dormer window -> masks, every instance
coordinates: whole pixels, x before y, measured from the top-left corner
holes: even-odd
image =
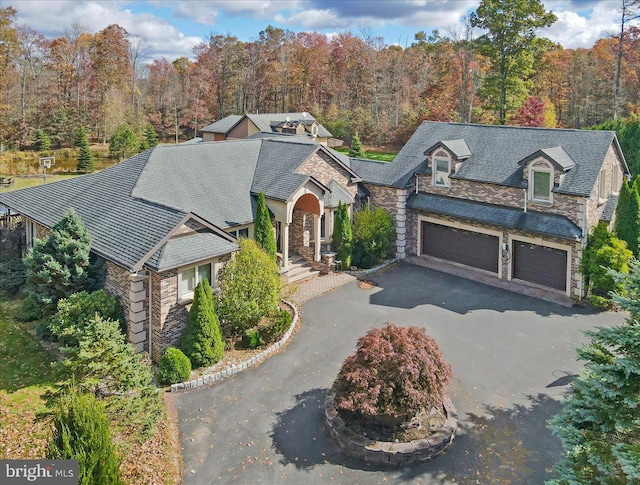
[[[311,132],[313,136],[317,136],[318,132],[318,126],[314,124],[311,128]]]
[[[433,185],[439,187],[449,187],[449,175],[451,171],[450,164],[450,160],[447,158],[438,156],[434,157],[433,166]]]
[[[552,200],[553,168],[545,164],[539,164],[534,167],[532,167],[529,175],[530,197],[531,201],[546,202],[551,202]]]

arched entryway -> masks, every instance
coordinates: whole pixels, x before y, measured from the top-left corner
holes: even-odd
[[[320,219],[322,212],[321,202],[315,194],[311,193],[305,193],[296,200],[293,206],[289,231],[289,252],[298,254],[308,261],[320,261],[320,256],[321,238]]]

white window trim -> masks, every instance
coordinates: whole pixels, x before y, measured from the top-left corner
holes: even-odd
[[[432,186],[440,188],[450,188],[451,163],[451,158],[447,156],[441,155],[434,155],[432,163]],[[436,166],[438,161],[443,161],[447,162],[447,179],[445,184],[441,184],[437,183],[437,173]]]
[[[545,204],[552,204],[553,202],[554,171],[553,167],[549,163],[545,161],[543,167],[539,164],[533,166],[532,164],[529,168],[528,181],[529,179],[529,199],[531,202]],[[549,199],[538,199],[534,198],[534,174],[537,172],[546,173],[550,173]]]
[[[209,264],[210,266],[210,273],[211,279],[210,284],[213,289],[217,287],[218,266],[217,259],[215,259],[179,268],[177,275],[177,293],[178,303],[183,304],[187,304],[193,302],[194,292],[190,292],[183,295],[182,292],[182,273],[187,270],[195,268],[195,274],[197,280],[197,268]]]
[[[598,198],[600,204],[604,203],[607,199],[608,196],[607,191],[607,175],[606,168],[602,167],[599,173],[598,180]]]
[[[25,233],[26,237],[26,249],[29,250],[33,248],[36,238],[37,233],[36,228],[35,222],[29,219],[27,221]]]
[[[612,194],[616,195],[620,194],[619,193],[618,185],[620,184],[620,172],[619,168],[615,165],[613,165],[612,168],[612,181],[611,179]]]

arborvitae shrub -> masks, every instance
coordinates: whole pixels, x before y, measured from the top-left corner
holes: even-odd
[[[54,415],[54,434],[49,446],[48,459],[70,459],[78,461],[78,483],[82,485],[109,484],[117,485],[124,484],[119,473],[120,459],[117,455],[111,434],[109,421],[105,413],[103,405],[91,394],[81,393],[73,390],[67,395],[63,395]]]
[[[195,287],[194,296],[181,346],[182,350],[189,359],[194,367],[202,367],[210,365],[222,359],[224,352],[224,343],[215,307],[213,295],[208,281],[204,280]]]
[[[264,195],[261,191],[259,194],[256,210],[256,218],[254,228],[254,238],[259,247],[261,247],[274,261],[276,258],[277,247],[273,227],[265,199]]]
[[[158,383],[166,385],[173,384],[189,380],[191,369],[191,363],[188,357],[179,349],[173,347],[169,347],[165,351],[159,363],[158,376]]]
[[[451,368],[445,361],[441,351],[434,339],[426,335],[425,330],[415,327],[401,327],[389,322],[384,328],[374,328],[358,340],[356,353],[346,359],[334,384],[336,409],[358,413],[367,419],[388,416],[396,418],[411,418],[422,410],[430,410],[434,408],[442,408],[445,397],[446,387],[452,376]]]

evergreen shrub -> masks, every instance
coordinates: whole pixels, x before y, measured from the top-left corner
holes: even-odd
[[[181,350],[174,347],[168,347],[165,351],[159,363],[158,376],[158,381],[160,384],[167,385],[182,382],[189,380],[191,372],[191,363],[189,359]]]

